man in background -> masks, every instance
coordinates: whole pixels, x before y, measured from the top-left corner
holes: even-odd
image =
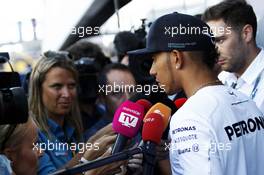
[[[232,1],[224,1],[207,9],[203,14],[202,18],[210,27],[214,33],[216,45],[220,54],[218,64],[221,68],[222,72],[218,76],[223,83],[236,89],[242,92],[254,100],[262,112],[264,112],[264,72],[263,74],[264,66],[264,51],[256,45],[256,40],[257,22],[255,14],[252,7],[244,1],[238,0]]]

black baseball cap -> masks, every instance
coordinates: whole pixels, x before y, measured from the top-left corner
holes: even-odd
[[[203,51],[210,50],[215,47],[214,38],[209,26],[207,24],[196,17],[188,15],[175,12],[173,13],[162,16],[155,20],[151,26],[147,37],[146,48],[132,51],[128,52],[129,55],[135,55],[150,54],[160,52],[168,52],[174,49],[182,51]]]

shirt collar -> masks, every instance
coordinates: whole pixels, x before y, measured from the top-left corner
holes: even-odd
[[[262,71],[264,67],[264,51],[261,47],[261,50],[257,56],[249,66],[246,70],[241,76],[240,78],[244,80],[247,84],[253,84],[253,83],[257,78]]]
[[[219,80],[224,84],[230,87],[231,87],[233,83],[237,82],[237,78],[235,74],[234,73],[226,72],[227,71],[222,71],[218,76]]]
[[[47,122],[48,122],[48,125],[50,130],[54,136],[60,139],[60,138],[64,138],[65,136],[63,128],[59,125],[53,120],[49,118]],[[65,129],[66,137],[68,138],[72,138],[73,135],[75,130],[74,128],[70,126],[66,123],[65,124]]]

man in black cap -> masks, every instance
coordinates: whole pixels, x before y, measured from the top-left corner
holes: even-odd
[[[264,132],[264,119],[262,113],[259,111],[254,102],[244,95],[237,91],[221,84],[214,71],[214,67],[218,57],[213,38],[208,25],[195,17],[188,15],[177,13],[171,13],[163,16],[157,19],[151,26],[147,39],[147,45],[145,49],[138,50],[130,52],[130,54],[152,54],[153,62],[150,72],[155,77],[157,82],[162,85],[167,94],[173,94],[183,89],[188,98],[187,102],[172,116],[170,123],[170,136],[171,140],[170,149],[170,161],[173,174],[205,174],[244,175],[249,174],[260,175],[262,171],[261,163],[263,160],[264,150],[262,146],[264,142],[263,136]]]

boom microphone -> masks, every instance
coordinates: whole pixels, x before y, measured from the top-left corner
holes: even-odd
[[[105,165],[110,164],[117,161],[126,160],[132,158],[133,155],[141,153],[143,151],[141,147],[138,147],[133,149],[124,151],[104,158],[98,159],[84,163],[73,166],[75,167],[61,169],[56,171],[56,172],[49,174],[52,175],[74,175],[85,172],[92,169],[98,168]]]

